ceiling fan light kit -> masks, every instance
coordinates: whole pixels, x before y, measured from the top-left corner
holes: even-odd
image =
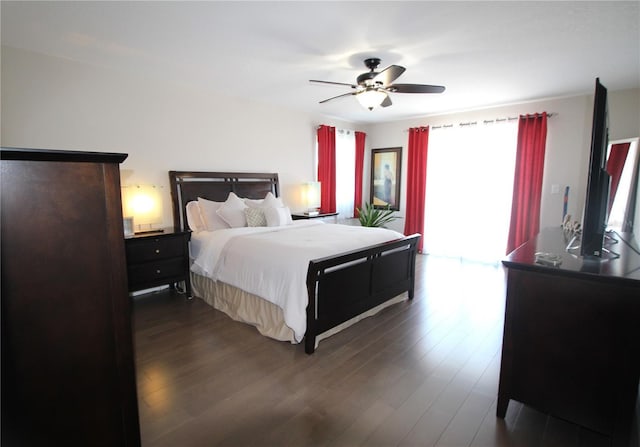
[[[313,80],[309,82],[327,84],[348,86],[357,91],[339,95],[320,101],[321,104],[337,98],[355,95],[360,104],[369,110],[373,110],[376,107],[387,107],[393,104],[388,93],[441,93],[445,90],[444,86],[416,84],[391,84],[406,70],[403,66],[392,65],[379,72],[375,71],[382,60],[378,58],[369,58],[364,61],[365,64],[371,71],[363,73],[356,78],[357,84],[352,84],[329,81]]]
[[[369,90],[363,90],[356,94],[356,98],[363,107],[371,111],[376,107],[380,106],[384,100],[388,97],[387,93],[384,90],[373,89]]]

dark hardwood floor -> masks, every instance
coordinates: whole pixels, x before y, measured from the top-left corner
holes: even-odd
[[[503,268],[419,255],[416,295],[412,303],[400,303],[321,342],[315,354],[307,356],[303,346],[274,341],[261,336],[253,327],[236,322],[197,299],[190,301],[170,290],[135,298],[134,315],[140,419],[143,447],[232,446],[586,446],[638,447],[639,404],[630,431],[613,439],[543,414],[511,400],[505,421],[495,417],[503,322],[505,277]]]

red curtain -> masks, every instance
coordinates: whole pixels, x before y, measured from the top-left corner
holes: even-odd
[[[354,216],[356,218],[360,216],[356,208],[361,207],[362,205],[362,193],[363,173],[364,161],[365,145],[366,133],[357,131],[355,133],[355,171]]]
[[[547,126],[547,112],[540,114],[520,116],[519,122],[516,161],[512,203],[511,221],[507,246],[507,253],[512,251],[538,233],[540,224],[540,211],[546,142]]]
[[[405,220],[404,235],[410,235],[416,233],[424,234],[425,195],[426,193],[426,175],[429,131],[429,127],[409,128],[408,154],[407,165],[407,194]],[[422,254],[423,242],[423,237],[418,242],[418,252]]]
[[[321,211],[327,213],[336,212],[336,142],[335,127],[320,125],[317,131],[318,145],[318,181],[321,182]]]
[[[611,177],[609,202],[608,203],[608,210],[611,211],[613,200],[617,191],[621,175],[628,153],[630,147],[630,143],[619,143],[611,146],[610,154],[607,160],[606,171]]]

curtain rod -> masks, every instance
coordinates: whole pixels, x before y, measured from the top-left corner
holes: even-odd
[[[489,120],[483,120],[482,123],[484,124],[497,123],[511,121],[519,119],[519,116],[515,117],[511,117],[497,118]],[[454,127],[454,124],[446,124],[444,125],[434,126],[430,126],[431,129],[450,128]],[[463,122],[457,124],[462,127],[476,125],[478,124],[478,121],[474,121],[470,122]],[[358,132],[351,129],[345,129],[337,128],[334,126],[323,125],[319,125],[315,128],[318,129],[324,126],[330,127],[334,127],[338,131],[347,131]],[[557,115],[557,112],[552,112],[547,114],[548,119],[549,118]],[[420,127],[427,127],[425,126],[417,126]],[[409,129],[405,130],[408,131]]]
[[[489,120],[481,120],[482,124],[498,123],[503,122],[511,121],[519,119],[519,117],[506,117],[502,118],[497,118]],[[478,121],[472,121],[468,122],[461,122],[457,124],[462,127],[476,125],[478,124]],[[432,126],[431,125],[431,129],[450,128],[454,127],[454,124],[444,124],[446,125]],[[552,117],[558,114],[556,113],[547,113],[547,117]]]

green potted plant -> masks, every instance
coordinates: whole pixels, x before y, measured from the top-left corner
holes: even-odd
[[[372,204],[366,204],[361,208],[357,208],[360,224],[366,227],[381,227],[399,218],[390,207],[389,205],[383,208],[377,208]]]

